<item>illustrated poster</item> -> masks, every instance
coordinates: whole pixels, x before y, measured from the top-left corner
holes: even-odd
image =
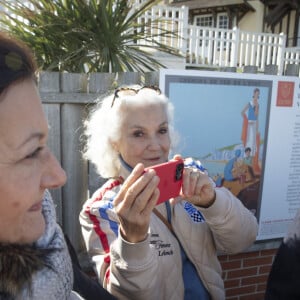
[[[259,232],[257,240],[263,240],[283,237],[295,214],[300,205],[300,120],[299,79],[292,77],[207,71],[177,70],[163,69],[160,73],[160,87],[173,103],[175,108],[175,128],[178,132],[180,139],[175,151],[185,157],[192,157],[201,162],[215,182],[216,186],[228,188],[256,217],[259,223]]]

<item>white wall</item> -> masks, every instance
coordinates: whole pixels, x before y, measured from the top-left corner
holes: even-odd
[[[262,32],[263,30],[263,23],[264,5],[259,1],[253,1],[249,2],[251,5],[255,10],[255,12],[250,11],[245,15],[239,23],[239,28],[244,31],[258,32]]]

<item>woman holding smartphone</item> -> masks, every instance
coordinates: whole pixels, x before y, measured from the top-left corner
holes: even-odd
[[[220,265],[217,256],[217,251],[236,253],[249,247],[255,240],[257,232],[257,222],[255,218],[230,191],[224,188],[216,188],[199,163],[191,161],[185,161],[190,166],[184,167],[180,195],[156,206],[160,193],[158,186],[160,179],[151,166],[167,162],[170,157],[170,152],[176,141],[176,135],[172,127],[173,107],[170,101],[155,87],[130,86],[117,89],[114,93],[101,101],[86,122],[86,133],[87,141],[85,157],[95,164],[100,176],[110,179],[86,201],[80,215],[83,235],[88,252],[94,264],[99,279],[106,288],[119,299],[166,299],[225,299],[225,294]],[[180,155],[174,155],[174,159],[181,159]]]

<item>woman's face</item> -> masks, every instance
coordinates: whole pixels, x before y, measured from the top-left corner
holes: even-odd
[[[45,189],[58,187],[64,184],[66,180],[65,173],[47,146],[48,130],[48,125],[43,112],[42,107],[35,83],[31,80],[27,80],[11,85],[9,89],[0,96],[0,229],[0,242],[21,243],[31,243],[35,241],[43,234],[45,227],[45,222],[41,211],[42,207],[42,200]]]
[[[122,156],[126,163],[133,167],[138,163],[143,163],[145,167],[147,167],[167,161],[170,148],[170,140],[167,114],[162,104],[151,104],[147,105],[144,105],[132,107],[127,105],[126,110],[122,111],[123,122],[121,128],[121,138],[119,142],[116,146],[117,150]]]

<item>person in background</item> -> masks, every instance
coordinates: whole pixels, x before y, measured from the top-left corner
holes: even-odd
[[[185,164],[181,194],[177,197],[156,205],[160,193],[158,189],[159,178],[151,168],[145,172],[145,168],[169,161],[170,152],[176,142],[176,135],[172,125],[173,115],[173,106],[166,96],[155,86],[129,86],[120,88],[100,102],[85,123],[87,143],[84,156],[95,164],[100,175],[108,180],[85,203],[80,214],[80,221],[87,250],[95,266],[95,270],[102,285],[119,299],[167,300],[186,299],[225,299],[224,287],[221,267],[217,257],[217,251],[236,253],[244,250],[255,241],[257,232],[257,220],[232,193],[223,187],[217,188],[202,166],[200,162],[185,158]],[[173,159],[180,159],[180,155],[175,155]]]
[[[243,109],[241,113],[242,117],[246,117],[247,123],[246,135],[243,141],[245,148],[249,147],[252,151],[252,155],[254,156],[257,150],[256,143],[256,136],[258,132],[258,126],[259,104],[259,100],[260,90],[256,87],[253,92],[253,95],[252,100],[247,103]]]
[[[271,270],[268,278],[265,296],[265,300],[296,300],[300,299],[300,209],[299,209],[290,227],[286,236],[282,242],[277,252],[271,268]]]
[[[251,155],[251,149],[252,148],[248,147],[246,148],[245,148],[244,152],[245,154],[243,159],[244,163],[248,165],[248,166],[252,166],[253,157]]]
[[[258,176],[261,171],[261,167],[259,163],[260,140],[259,123],[259,100],[260,92],[259,88],[255,88],[253,92],[252,100],[247,103],[241,112],[243,120],[242,132],[241,136],[242,142],[245,148],[251,148],[251,154],[253,158],[252,165],[253,170]]]
[[[234,175],[233,169],[234,170],[241,155],[241,151],[240,149],[236,149],[234,153],[234,157],[229,160],[226,164],[224,168],[224,179],[228,181],[233,181],[238,179],[238,177]]]
[[[249,176],[247,177],[249,177],[247,181],[250,181],[254,179],[255,177],[255,175],[253,169],[253,158],[251,154],[251,149],[250,147],[246,147],[244,151],[244,153],[243,162],[247,165],[247,169]]]
[[[77,267],[74,273],[72,263],[62,230],[56,222],[56,215],[53,201],[48,190],[62,186],[66,181],[66,174],[47,146],[48,132],[48,124],[45,117],[38,92],[36,74],[37,68],[31,52],[23,43],[3,33],[0,33],[0,229],[0,299],[8,300],[17,299],[43,300],[96,299],[90,292],[97,292],[98,299],[114,299],[114,297],[101,297],[101,295],[110,295],[100,285],[92,281]],[[73,285],[74,274],[78,285]]]

